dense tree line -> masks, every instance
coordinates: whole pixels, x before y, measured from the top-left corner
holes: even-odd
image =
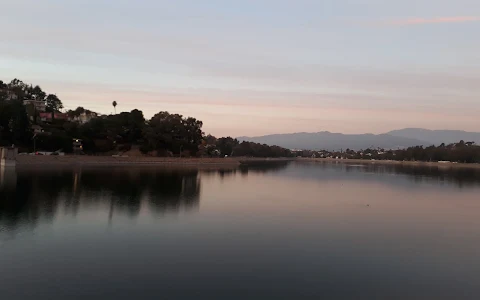
[[[208,140],[208,153],[211,155],[212,152],[222,156],[245,157],[292,157],[293,155],[291,151],[287,149],[277,146],[271,146],[264,144],[255,143],[246,141],[240,142],[238,140],[231,137],[224,137],[217,139],[212,136],[207,136],[206,140]]]
[[[72,140],[81,140],[83,152],[87,154],[97,154],[127,151],[136,146],[145,154],[161,156],[176,156],[174,155],[211,157],[228,156],[278,157],[287,157],[292,155],[289,150],[279,147],[239,141],[230,137],[219,138],[209,135],[205,136],[202,130],[203,122],[192,117],[188,117],[163,111],[156,114],[149,120],[145,119],[142,111],[136,109],[129,112],[101,116],[85,108],[81,107],[65,112],[69,119],[54,119],[53,115],[63,109],[63,102],[55,95],[46,93],[38,86],[28,85],[17,79],[13,79],[8,85],[0,80],[0,145],[14,145],[22,147],[21,151],[31,151],[34,143],[37,150],[56,151],[61,149],[68,153],[73,151]],[[33,100],[45,102],[46,111],[52,113],[52,118],[47,121],[41,121],[38,117],[38,111],[24,100]],[[85,123],[77,122],[82,115],[90,115],[89,120]],[[42,131],[34,133],[32,125],[38,125]],[[116,109],[118,103],[113,100],[112,105]]]
[[[0,145],[10,145],[14,144],[19,145],[24,145],[29,144],[32,134],[30,128],[30,123],[27,114],[26,108],[21,101],[15,100],[10,101],[0,101]]]
[[[421,146],[407,148],[407,149],[391,151],[386,151],[385,155],[386,159],[397,160],[406,160],[429,161],[437,162],[440,161],[447,161],[463,163],[480,163],[480,146],[476,145],[472,142],[468,142],[460,141],[459,143],[447,145],[443,144],[436,146],[423,147]]]
[[[342,151],[301,151],[296,153],[297,156],[308,157],[339,158],[348,159],[366,159],[385,160],[408,161],[417,161],[434,162],[445,161],[463,163],[480,163],[480,145],[477,145],[473,142],[467,142],[463,141],[448,145],[442,144],[438,146],[418,146],[395,150],[389,149],[366,149],[357,151],[349,149]]]
[[[18,100],[23,102],[25,100],[30,100],[41,101],[45,102],[47,112],[53,112],[58,111],[63,108],[63,104],[61,100],[54,94],[47,94],[40,86],[36,85],[35,86],[27,84],[22,81],[18,79],[14,79],[9,83],[7,84],[0,80],[0,103],[9,100]]]
[[[191,153],[196,153],[202,141],[203,135],[202,128],[203,122],[191,117],[186,118],[178,114],[171,114],[167,112],[159,112],[150,119],[145,125],[145,129],[143,130],[145,141],[143,151],[157,151],[168,150],[176,153],[180,153],[183,151],[187,151]]]
[[[48,94],[42,90],[40,86],[29,85],[18,79],[14,79],[8,84],[0,80],[0,145],[8,145],[31,146],[33,134],[31,125],[37,123],[38,112],[35,105],[31,103],[26,104],[25,100],[31,100],[44,103],[46,112],[55,113],[64,107],[61,101],[55,94]]]

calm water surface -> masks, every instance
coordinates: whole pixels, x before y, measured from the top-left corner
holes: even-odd
[[[267,168],[205,171],[201,170],[120,167],[92,169],[19,170],[2,172],[0,179],[0,299],[344,299],[480,299],[480,171],[392,166],[293,163]]]

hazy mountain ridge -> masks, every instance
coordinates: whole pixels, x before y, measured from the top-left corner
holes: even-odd
[[[376,135],[372,134],[346,134],[326,132],[318,132],[316,133],[302,133],[280,134],[269,135],[257,137],[239,137],[239,141],[249,141],[259,143],[279,146],[291,149],[305,149],[318,150],[323,149],[330,150],[351,149],[355,150],[364,149],[372,147],[376,147],[393,149],[419,145],[429,144],[428,142],[385,134]]]
[[[395,149],[421,145],[425,146],[455,143],[461,140],[468,141],[472,141],[480,144],[480,133],[462,131],[458,130],[431,130],[416,128],[407,128],[388,132],[384,134],[351,134],[333,133],[326,131],[322,132],[310,133],[303,132],[286,134],[275,134],[256,137],[237,137],[241,141],[248,141],[271,145],[275,145],[291,149],[303,149],[318,150],[322,149],[331,150],[349,149],[358,150],[372,147],[376,148]]]
[[[398,137],[410,138],[415,139],[422,140],[432,144],[439,145],[443,143],[448,144],[459,142],[460,140],[464,140],[466,142],[470,141],[475,143],[480,144],[480,132],[470,132],[459,130],[431,130],[419,128],[404,128],[406,129],[394,130],[387,133],[387,134]]]

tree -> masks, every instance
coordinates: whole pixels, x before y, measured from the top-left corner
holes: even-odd
[[[37,86],[33,87],[30,86],[27,92],[28,93],[28,97],[32,100],[41,101],[45,101],[46,95],[46,93],[39,87],[41,86],[35,85]]]
[[[208,134],[204,139],[204,140],[207,146],[208,145],[215,145],[217,142],[217,138],[214,136],[210,134]]]
[[[69,110],[66,112],[69,117],[71,118],[76,117],[78,117],[86,110],[82,107],[78,107],[74,110]]]
[[[22,81],[16,78],[15,77],[7,86],[8,92],[15,96],[15,98],[21,101],[23,101],[26,97],[28,93],[29,86]]]
[[[114,108],[115,112],[116,115],[116,110],[117,102],[115,101],[113,101],[112,104]]]
[[[118,142],[125,143],[134,144],[143,138],[143,131],[145,124],[145,120],[142,112],[136,109],[129,112],[123,112],[119,114],[108,116],[106,118],[107,122],[107,126],[110,132],[115,134]]]
[[[216,147],[220,152],[222,155],[226,155],[230,156],[233,155],[234,148],[239,145],[239,141],[236,139],[231,138],[233,137],[223,137],[218,139],[216,143]]]
[[[8,88],[6,84],[1,80],[0,81],[0,101],[6,101],[8,94]]]
[[[11,104],[12,103],[4,101],[6,102],[0,102],[0,145],[6,146],[10,143],[11,145],[11,137],[12,133],[10,129],[10,121],[12,116],[11,111]]]
[[[83,139],[85,149],[91,152],[101,152],[113,150],[120,144],[128,148],[129,145],[142,143],[143,136],[143,132],[145,125],[145,120],[143,114],[143,112],[136,109],[130,112],[123,112],[119,114],[100,117],[91,119],[90,121],[82,125],[77,129],[73,128],[76,133],[76,137]],[[93,113],[87,109],[83,109],[85,113]],[[71,111],[70,113],[75,113],[75,111]]]
[[[51,112],[52,114],[55,112],[61,110],[59,109],[63,109],[63,105],[61,100],[55,95],[53,94],[49,94],[46,98],[46,108],[47,112]]]
[[[11,144],[26,145],[30,143],[31,134],[30,125],[27,114],[26,109],[22,101],[18,100],[14,100],[6,102],[0,102],[0,133],[1,143],[5,145]]]
[[[156,150],[167,150],[175,153],[179,153],[186,150],[192,153],[196,153],[202,141],[203,133],[201,129],[203,125],[202,122],[194,118],[185,118],[181,115],[177,114],[171,114],[167,112],[159,112],[145,125],[144,136],[146,145],[142,148],[147,151]]]
[[[220,142],[228,145],[228,151],[230,146],[236,143],[231,154],[233,156],[240,156],[263,157],[291,157],[292,155],[291,151],[287,149],[277,146],[269,146],[269,145],[250,142],[245,141],[239,144],[237,140],[234,140],[230,138],[225,138],[219,139]],[[313,153],[312,151],[304,151],[303,155],[307,157],[311,157]],[[221,147],[223,145],[218,145]]]

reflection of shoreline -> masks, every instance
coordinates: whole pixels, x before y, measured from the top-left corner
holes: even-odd
[[[441,186],[447,183],[454,184],[459,187],[470,186],[480,186],[480,169],[474,168],[447,168],[431,165],[391,164],[368,164],[328,163],[314,163],[306,161],[300,161],[292,165],[292,168],[280,173],[283,176],[287,176],[302,179],[311,179],[324,181],[331,180],[348,180],[373,181],[385,183],[401,187],[405,187],[406,180],[418,183],[432,183]],[[365,176],[369,174],[378,176]]]
[[[292,159],[280,158],[273,158],[269,159],[263,158],[247,158],[243,157],[221,158],[176,158],[154,157],[123,157],[101,156],[75,156],[71,155],[65,156],[35,156],[23,155],[17,157],[17,166],[22,167],[31,167],[38,166],[43,167],[64,166],[96,166],[100,167],[111,166],[156,166],[193,166],[197,167],[210,166],[227,166],[234,167],[238,166],[242,163],[270,163],[290,161]]]
[[[22,225],[29,225],[35,227],[39,220],[50,222],[59,214],[66,213],[75,216],[79,213],[89,211],[105,212],[106,219],[112,220],[117,215],[125,215],[131,218],[136,218],[142,209],[157,215],[162,215],[184,211],[195,211],[199,208],[201,182],[197,170],[159,170],[148,168],[103,168],[97,169],[69,168],[43,170],[39,169],[27,170],[20,170],[13,174],[15,179],[14,184],[0,185],[0,228],[8,229],[14,229]]]
[[[470,163],[433,162],[413,161],[399,161],[387,160],[347,159],[313,158],[298,158],[296,162],[311,162],[329,164],[327,163],[338,164],[338,163],[345,164],[358,164],[369,165],[373,164],[378,165],[400,165],[409,166],[430,167],[453,168],[469,168],[480,169],[480,164]]]
[[[16,179],[17,181],[16,169],[14,168],[9,167],[5,168],[6,167],[0,167],[0,189],[15,189],[16,187]]]
[[[241,165],[235,168],[219,168],[203,169],[199,169],[202,175],[218,175],[221,177],[236,175],[238,173],[244,176],[248,175],[249,173],[258,174],[263,174],[271,172],[274,172],[286,169],[291,162],[286,160],[282,161],[270,162],[267,164]]]

